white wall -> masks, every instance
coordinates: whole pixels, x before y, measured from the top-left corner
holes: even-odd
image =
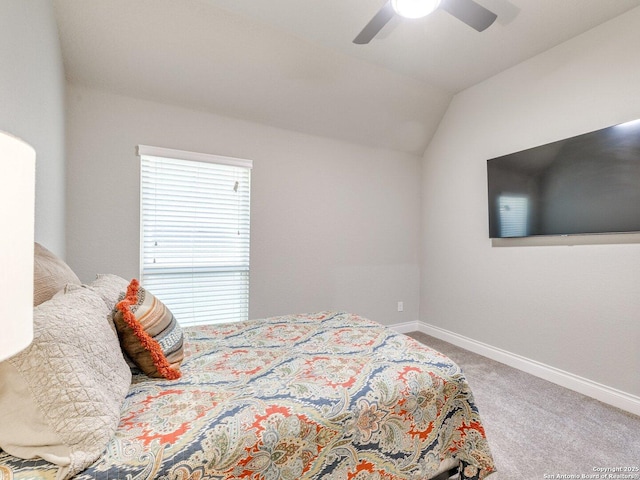
[[[8,131],[30,143],[36,150],[36,214],[35,239],[62,257],[65,253],[65,191],[64,120],[64,79],[62,62],[52,2],[44,0],[1,0],[0,12],[0,130]]]
[[[540,242],[496,242],[493,246],[488,236],[486,168],[487,159],[638,118],[640,114],[640,7],[455,96],[423,159],[422,269],[420,315],[421,321],[636,396],[640,395],[640,249],[638,236],[619,237],[598,238],[576,240],[577,245],[569,246],[571,239]]]
[[[216,115],[126,97],[69,84],[67,94],[68,174],[68,261],[83,280],[90,280],[98,272],[111,272],[126,277],[138,276],[139,267],[139,163],[134,151],[136,145],[143,144],[253,159],[252,187],[250,316],[254,318],[287,313],[334,309],[348,310],[384,323],[415,321],[418,317],[419,275],[420,157],[307,135]],[[396,312],[397,301],[404,301],[404,313]]]

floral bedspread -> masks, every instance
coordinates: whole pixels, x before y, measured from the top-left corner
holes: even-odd
[[[495,469],[473,396],[460,368],[445,356],[409,338],[373,322],[348,313],[325,312],[311,315],[295,315],[223,325],[185,328],[186,348],[182,379],[167,381],[136,375],[123,407],[120,426],[101,459],[75,478],[82,480],[209,480],[236,479],[259,480],[337,479],[372,480],[426,479],[458,462],[461,480],[482,479]],[[0,477],[54,479],[57,469],[42,460],[19,460],[0,451]]]

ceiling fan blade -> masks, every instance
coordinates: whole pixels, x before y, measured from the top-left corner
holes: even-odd
[[[352,42],[356,44],[368,44],[390,20],[395,14],[395,12],[389,0],[374,16]]]
[[[480,32],[491,26],[496,19],[497,15],[472,0],[442,0],[439,7],[476,30]]]

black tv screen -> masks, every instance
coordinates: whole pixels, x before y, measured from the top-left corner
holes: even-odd
[[[525,237],[540,235],[560,235],[640,232],[640,119],[492,159],[487,161],[488,187],[489,230],[491,238]]]

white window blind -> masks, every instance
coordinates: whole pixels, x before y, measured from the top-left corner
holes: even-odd
[[[523,237],[528,235],[528,220],[529,206],[528,197],[523,196],[501,195],[498,199],[499,206],[500,232],[500,237]]]
[[[141,278],[143,286],[165,303],[182,325],[212,324],[243,320],[248,318],[250,226],[250,179],[252,161],[141,145],[137,148],[141,161]]]

